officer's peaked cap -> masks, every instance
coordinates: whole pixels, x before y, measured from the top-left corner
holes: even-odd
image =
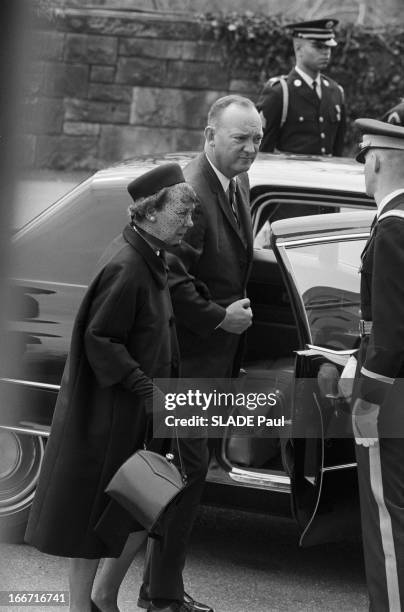
[[[327,46],[332,47],[337,45],[335,37],[334,27],[338,24],[338,20],[334,19],[322,19],[318,20],[315,20],[290,24],[284,27],[287,29],[291,30],[293,37],[298,38],[320,41],[324,43]]]
[[[176,163],[171,162],[156,167],[135,179],[127,187],[129,193],[134,200],[144,197],[147,197],[155,194],[162,189],[166,187],[170,187],[179,183],[186,182],[180,166]]]
[[[404,127],[373,119],[361,118],[355,120],[355,124],[359,129],[362,135],[362,140],[359,145],[360,151],[356,157],[356,160],[361,163],[365,163],[365,155],[370,148],[379,148],[395,150],[404,150]]]

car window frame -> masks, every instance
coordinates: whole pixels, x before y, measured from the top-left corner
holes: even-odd
[[[316,346],[325,350],[330,350],[330,347],[324,347],[313,342],[312,330],[308,318],[303,297],[299,289],[299,287],[291,261],[287,254],[287,249],[299,246],[309,246],[316,244],[345,243],[360,240],[366,240],[369,236],[370,231],[361,231],[356,233],[342,233],[317,236],[309,235],[305,237],[300,236],[296,239],[290,238],[285,239],[281,237],[276,238],[272,235],[271,245],[274,251],[281,269],[294,313],[300,341],[300,345],[296,350],[303,350],[310,346]]]

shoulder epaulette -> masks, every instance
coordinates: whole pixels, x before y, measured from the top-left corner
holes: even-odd
[[[337,85],[340,90],[342,98],[343,103],[345,99],[345,93],[343,87],[337,83]]]
[[[380,215],[378,219],[378,223],[385,219],[385,218],[392,217],[398,217],[404,219],[404,210],[398,209],[393,209],[389,211]]]
[[[277,75],[279,76],[272,77],[268,80],[267,84],[272,87],[278,83],[281,85],[283,99],[282,112],[280,126],[281,128],[285,124],[288,110],[289,96],[289,92],[287,82],[287,75]]]

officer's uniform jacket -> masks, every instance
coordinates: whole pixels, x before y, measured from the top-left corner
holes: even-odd
[[[371,334],[363,339],[360,352],[360,370],[355,395],[372,403],[383,404],[388,396],[394,395],[395,382],[404,377],[404,190],[394,193],[392,198],[379,212],[370,237],[362,254],[361,279],[361,308],[363,320],[372,321]]]
[[[264,126],[264,133],[260,151],[269,152],[276,150],[300,154],[341,156],[343,151],[343,145],[345,130],[345,109],[343,89],[335,81],[321,74],[321,100],[313,90],[301,77],[294,68],[286,78],[288,90],[288,109],[285,123],[281,126],[283,103],[283,92],[280,77],[274,80],[270,79],[264,87],[257,104],[257,108],[262,114]]]

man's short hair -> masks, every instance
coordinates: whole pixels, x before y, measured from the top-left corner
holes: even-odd
[[[209,126],[216,126],[219,120],[221,115],[227,107],[233,104],[246,108],[250,108],[256,110],[254,103],[250,99],[243,96],[234,94],[222,97],[215,101],[210,108],[208,115],[207,121]]]

